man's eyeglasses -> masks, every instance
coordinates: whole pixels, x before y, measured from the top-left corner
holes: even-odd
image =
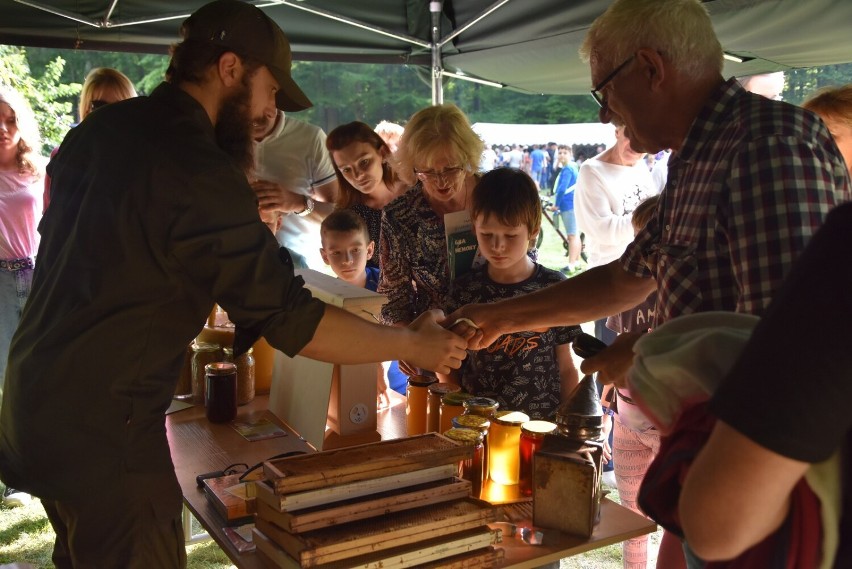
[[[455,167],[451,168],[448,168],[440,172],[428,171],[418,171],[416,168],[414,171],[418,179],[423,182],[436,183],[436,182],[447,183],[454,182],[457,177],[465,170],[461,167]]]
[[[590,92],[597,104],[602,108],[606,108],[606,101],[602,91],[608,83],[610,83],[616,76],[622,70],[634,59],[635,55],[632,55],[617,67],[605,78],[597,85]]]

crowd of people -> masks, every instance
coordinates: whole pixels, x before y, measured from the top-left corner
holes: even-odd
[[[233,351],[240,354],[261,335],[282,352],[337,363],[384,362],[378,388],[403,391],[408,376],[433,375],[537,419],[549,419],[580,379],[570,349],[583,323],[594,323],[595,335],[609,347],[581,365],[601,382],[617,487],[625,505],[656,520],[666,530],[656,566],[699,568],[723,559],[743,568],[759,559],[797,557],[802,567],[852,565],[851,418],[823,401],[842,402],[852,386],[845,316],[852,316],[847,267],[852,164],[852,84],[821,90],[800,107],[778,100],[778,76],[724,79],[722,49],[699,0],[617,0],[591,26],[579,54],[588,61],[601,121],[614,124],[614,144],[578,154],[570,144],[486,147],[461,109],[449,103],[420,109],[403,124],[350,122],[326,132],[288,115],[312,105],[290,75],[290,47],[282,32],[258,7],[233,0],[214,0],[185,20],[164,81],[149,97],[137,97],[131,82],[117,70],[96,69],[87,77],[80,99],[80,120],[44,165],[33,111],[13,89],[0,89],[0,467],[8,506],[38,495],[56,533],[53,558],[57,566],[183,567],[180,499],[163,423],[182,355],[216,302],[238,327]],[[342,280],[387,296],[380,323],[372,323],[311,298],[293,269],[327,267]],[[714,371],[713,388],[698,397],[679,396],[710,374],[702,364],[733,325],[709,326],[694,313],[751,315],[758,322],[750,339]],[[560,270],[540,265],[536,245],[545,214],[564,234],[568,264]],[[470,266],[456,267],[447,243],[447,226],[468,223],[479,249]],[[823,504],[824,515],[806,520],[823,531],[809,542],[790,528],[802,504]],[[648,567],[647,538],[624,542],[624,568]],[[807,476],[817,467],[838,481],[829,495]],[[584,234],[588,265],[580,265]]]

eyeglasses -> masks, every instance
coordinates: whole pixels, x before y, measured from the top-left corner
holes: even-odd
[[[93,111],[97,109],[107,105],[110,102],[98,99],[96,99],[91,101],[90,106],[90,111]]]
[[[424,182],[434,183],[439,182],[444,183],[453,182],[465,169],[461,167],[451,167],[453,168],[448,168],[440,172],[428,171],[418,171],[416,168],[414,171],[418,179]]]
[[[605,109],[607,106],[605,98],[602,92],[605,86],[613,80],[619,72],[623,70],[634,58],[636,54],[632,55],[616,68],[596,86],[590,91],[591,95],[599,106]]]

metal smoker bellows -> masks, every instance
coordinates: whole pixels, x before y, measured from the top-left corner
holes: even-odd
[[[569,395],[567,399],[558,409],[556,415],[556,422],[559,434],[567,438],[577,441],[600,441],[602,433],[602,408],[596,382],[593,376],[587,374]]]

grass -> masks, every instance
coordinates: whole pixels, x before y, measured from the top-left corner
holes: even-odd
[[[0,565],[26,561],[39,569],[50,569],[53,565],[50,558],[53,546],[54,534],[41,506],[36,499],[31,504],[16,508],[0,507]],[[622,565],[621,545],[617,544],[562,560],[560,569],[620,569]],[[226,569],[234,567],[222,550],[212,540],[187,546],[187,568],[192,569]],[[543,219],[543,239],[539,252],[539,262],[546,267],[558,270],[568,264],[561,238],[547,221]],[[651,543],[658,545],[661,531],[651,535]],[[194,533],[200,533],[202,529],[197,521],[193,520]],[[617,491],[608,496],[618,501]],[[655,550],[655,546],[648,549]]]

